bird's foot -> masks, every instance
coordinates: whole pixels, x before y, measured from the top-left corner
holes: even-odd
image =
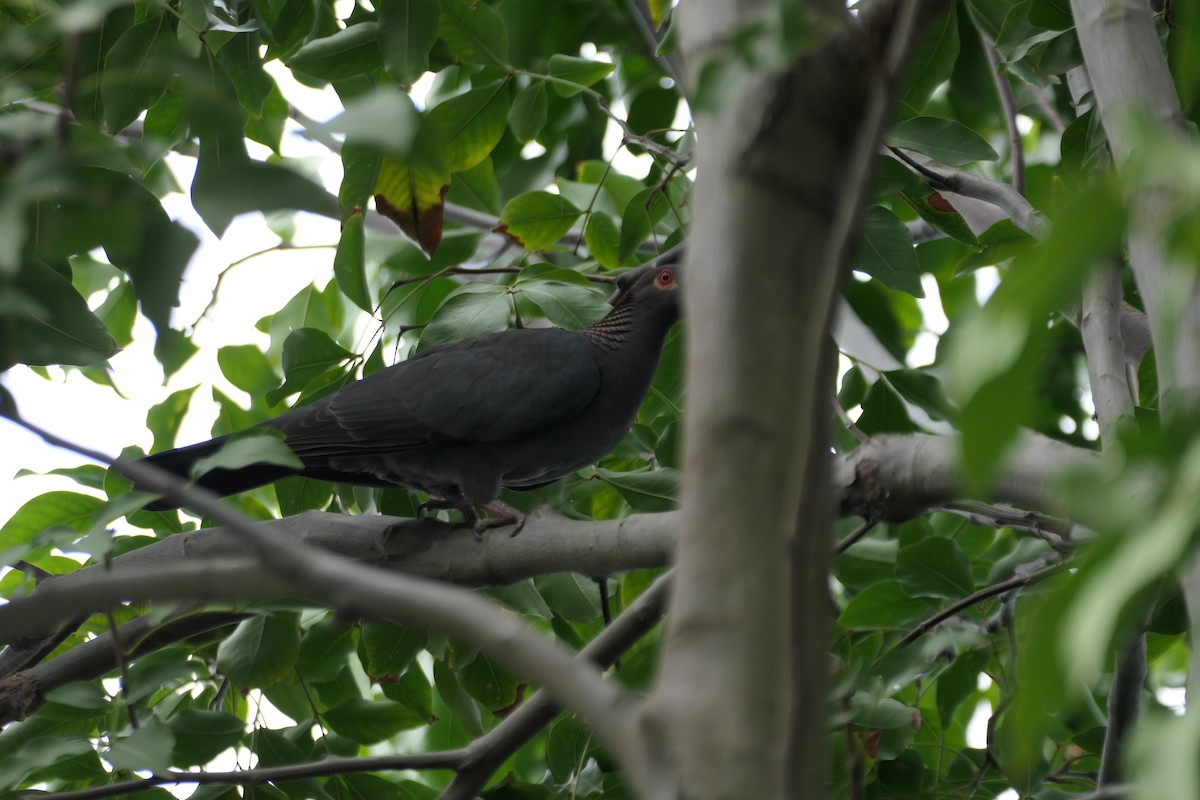
[[[488,503],[482,504],[478,507],[497,515],[491,518],[479,518],[477,514],[472,522],[477,538],[481,538],[484,531],[494,528],[504,527],[511,524],[514,528],[509,537],[515,536],[520,533],[526,523],[526,515],[514,507],[496,498]]]

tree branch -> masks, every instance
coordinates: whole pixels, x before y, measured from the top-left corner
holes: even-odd
[[[223,772],[171,772],[142,779],[122,782],[75,791],[49,793],[54,800],[93,800],[144,791],[158,786],[191,784],[252,786],[270,782],[370,771],[452,769],[459,773],[443,794],[443,800],[474,798],[502,763],[539,730],[551,721],[562,710],[540,690],[493,729],[464,748],[430,753],[358,757],[330,756],[314,762]],[[663,616],[670,578],[667,574],[658,580],[580,652],[578,657],[606,667],[653,628]]]
[[[224,560],[207,564],[125,571],[114,583],[114,572],[102,573],[73,588],[48,586],[35,597],[19,599],[0,608],[0,619],[19,618],[11,628],[19,635],[29,635],[31,622],[43,630],[54,625],[43,614],[62,619],[61,608],[99,610],[132,598],[158,599],[295,597],[321,603],[353,616],[373,617],[409,625],[428,626],[476,646],[513,671],[542,685],[556,701],[580,716],[613,755],[634,785],[646,787],[649,778],[642,753],[632,744],[634,719],[628,698],[620,688],[604,680],[600,672],[536,633],[520,620],[486,600],[448,586],[344,561],[294,540],[274,529],[256,527],[210,492],[190,485],[148,464],[120,458],[109,460],[102,454],[75,445],[14,417],[15,421],[49,441],[105,462],[136,484],[164,494],[246,536],[259,558],[254,562]]]

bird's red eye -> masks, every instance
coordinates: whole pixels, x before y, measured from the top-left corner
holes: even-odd
[[[668,287],[674,284],[674,277],[672,269],[663,269],[656,275],[656,283],[661,287]]]

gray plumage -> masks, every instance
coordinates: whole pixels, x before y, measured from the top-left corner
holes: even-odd
[[[637,268],[620,277],[612,311],[598,323],[577,332],[556,328],[511,330],[434,346],[405,361],[372,374],[311,405],[297,408],[261,425],[277,429],[305,466],[299,470],[259,463],[235,470],[213,469],[197,482],[220,494],[232,494],[292,475],[363,485],[408,487],[427,492],[443,506],[459,508],[471,523],[478,520],[473,508],[493,506],[501,487],[520,489],[541,486],[596,462],[614,448],[628,432],[652,379],[666,334],[680,316],[679,271],[674,265]],[[146,461],[185,477],[196,460],[216,452],[228,437],[149,456]],[[493,523],[476,523],[477,531]]]

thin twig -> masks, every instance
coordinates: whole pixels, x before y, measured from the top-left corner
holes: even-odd
[[[978,591],[938,612],[920,623],[896,645],[895,649],[900,649],[915,641],[933,628],[962,611],[980,602],[1035,583],[1058,572],[1065,566],[1065,562],[1055,562],[1048,566],[1023,576],[1016,576]]]
[[[878,524],[879,520],[875,519],[871,519],[864,522],[837,544],[834,549],[834,556],[839,556],[863,538],[875,528]]]
[[[1012,172],[1012,185],[1017,192],[1023,195],[1025,187],[1025,160],[1022,137],[1017,124],[1017,110],[1011,86],[1006,75],[1002,72],[999,54],[992,42],[983,36],[983,48],[987,57],[999,98],[1008,134]]]
[[[121,694],[128,716],[130,727],[134,730],[139,729],[139,722],[134,704],[130,700],[130,678],[128,666],[128,661],[114,613],[110,610],[105,613],[109,626],[109,632],[112,643],[114,658],[121,675]]]

